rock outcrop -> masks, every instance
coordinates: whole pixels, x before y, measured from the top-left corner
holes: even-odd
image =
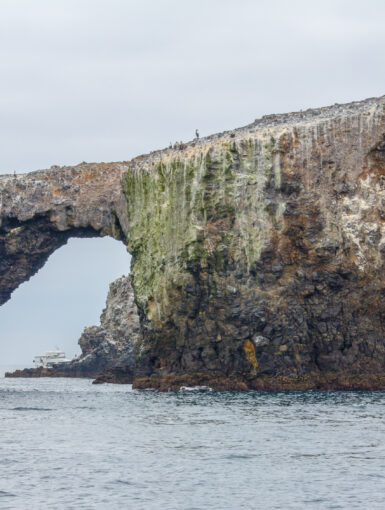
[[[384,270],[385,248],[385,102],[383,98],[284,115],[268,116],[244,128],[195,141],[174,149],[155,152],[119,166],[113,186],[117,198],[106,204],[107,230],[111,233],[114,224],[132,255],[131,278],[140,318],[142,339],[136,353],[134,388],[174,389],[188,385],[205,385],[220,389],[306,389],[311,388],[362,389],[385,388],[385,291]],[[0,232],[0,247],[8,265],[19,259],[24,269],[35,245],[14,241],[13,228],[27,228],[22,218],[13,226],[9,193],[3,194],[2,225]],[[8,297],[14,282],[5,264],[0,285],[3,300]],[[69,221],[61,231],[66,236],[80,234],[79,225]],[[25,190],[15,188],[19,202],[25,199]],[[40,202],[39,196],[28,195],[28,200]],[[93,197],[91,184],[84,193]],[[103,228],[92,228],[93,233],[102,232]],[[37,226],[37,238],[44,229]],[[35,179],[32,174],[19,179]],[[13,178],[7,177],[6,190]],[[90,220],[81,226],[89,228]],[[49,181],[51,173],[43,174]]]
[[[113,282],[110,286],[105,308],[101,315],[101,325],[85,328],[79,340],[82,353],[80,357],[72,363],[70,369],[75,370],[80,367],[97,377],[99,382],[105,379],[111,382],[113,373],[124,371],[125,382],[133,382],[136,353],[140,346],[141,338],[139,318],[129,277],[122,276]]]

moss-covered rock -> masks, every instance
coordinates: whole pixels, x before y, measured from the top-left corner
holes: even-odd
[[[382,100],[297,114],[290,118],[273,117],[244,129],[203,140],[182,149],[158,152],[131,162],[124,183],[128,207],[128,247],[132,255],[132,280],[145,339],[137,360],[137,385],[164,387],[166,381],[213,380],[234,377],[248,387],[258,387],[258,381],[282,378],[296,380],[302,376],[319,381],[322,371],[344,374],[347,369],[362,373],[380,374],[385,360],[382,319],[383,255],[379,256],[384,230],[381,210],[384,191],[381,175],[384,163],[380,146],[384,129],[384,104]]]

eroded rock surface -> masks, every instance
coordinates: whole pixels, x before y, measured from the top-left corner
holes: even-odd
[[[66,243],[70,237],[91,237],[107,235],[124,240],[124,227],[127,221],[125,201],[121,189],[121,175],[128,170],[124,163],[96,164],[83,164],[73,167],[54,167],[50,170],[40,171],[18,175],[0,175],[0,305],[9,299],[12,291],[38,271],[55,250]]]
[[[137,349],[139,349],[141,339],[139,318],[129,277],[123,276],[113,282],[110,286],[105,308],[101,315],[101,325],[85,328],[79,340],[82,353],[81,357],[72,363],[72,368],[76,370],[77,366],[82,366],[97,376],[111,377],[106,372],[124,368],[127,381],[132,383]]]
[[[385,303],[384,259],[385,251],[385,131],[384,98],[353,104],[266,118],[240,130],[205,139],[180,151],[166,151],[133,162],[127,175],[126,191],[129,215],[128,247],[133,254],[132,281],[144,328],[144,348],[138,361],[136,386],[168,388],[186,384],[203,384],[221,388],[261,388],[266,389],[328,387],[384,387],[385,348],[384,335]]]
[[[290,114],[267,117],[241,129],[212,136],[172,149],[155,152],[119,166],[123,180],[115,188],[119,212],[114,216],[106,201],[107,217],[119,217],[119,229],[132,255],[132,283],[140,317],[143,340],[137,350],[134,387],[172,389],[187,385],[206,385],[221,389],[385,388],[385,303],[384,259],[385,252],[385,102],[383,98]],[[6,261],[13,262],[12,228],[3,223],[0,240],[6,247]],[[16,257],[28,261],[32,251],[28,243],[17,243]],[[9,296],[9,270],[5,267],[0,285],[4,297]],[[21,201],[25,190],[14,189]],[[10,196],[6,195],[5,206],[9,208]]]

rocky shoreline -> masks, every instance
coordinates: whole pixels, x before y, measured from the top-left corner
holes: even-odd
[[[88,369],[84,370],[72,368],[68,369],[64,364],[62,367],[48,368],[31,368],[19,369],[12,372],[6,372],[3,377],[10,378],[39,378],[43,377],[54,378],[62,377],[77,378],[90,378],[92,379],[98,377],[98,372],[93,372]]]
[[[225,377],[221,374],[193,374],[189,376],[175,376],[169,375],[162,378],[151,377],[147,378],[136,378],[133,385],[133,389],[151,389],[159,391],[177,391],[184,387],[206,387],[216,391],[311,391],[370,391],[385,390],[385,373],[368,375],[352,374],[338,374],[331,372],[302,376],[304,377],[274,377],[262,376],[253,380],[248,380],[241,377],[231,376]],[[120,383],[119,379],[117,379],[109,382]]]
[[[56,378],[62,377],[75,378],[87,378],[94,379],[92,384],[132,384],[135,390],[151,389],[155,391],[177,391],[185,387],[191,388],[198,387],[207,388],[216,391],[295,391],[372,391],[385,390],[385,373],[369,375],[325,373],[308,375],[301,377],[269,377],[263,376],[253,380],[248,380],[241,377],[231,376],[225,377],[221,374],[200,373],[183,376],[168,375],[163,377],[135,378],[135,374],[129,371],[127,367],[117,367],[101,373],[84,372],[57,368],[53,369],[24,369],[6,373],[4,377],[15,378],[37,378],[41,377]]]

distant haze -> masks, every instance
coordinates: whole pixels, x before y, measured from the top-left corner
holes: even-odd
[[[191,140],[197,127],[202,136],[244,125],[263,115],[357,100],[385,94],[385,68],[383,64],[385,45],[385,3],[378,0],[325,0],[321,2],[274,0],[209,0],[50,0],[2,0],[0,4],[0,173],[19,172],[84,161],[112,161],[127,160],[141,153],[167,146],[170,142]],[[13,300],[0,309],[0,363],[25,363],[34,354],[60,343],[72,356],[82,327],[98,321],[110,280],[128,272],[129,259],[122,244],[109,239],[74,240],[54,254],[39,274],[16,291]]]

